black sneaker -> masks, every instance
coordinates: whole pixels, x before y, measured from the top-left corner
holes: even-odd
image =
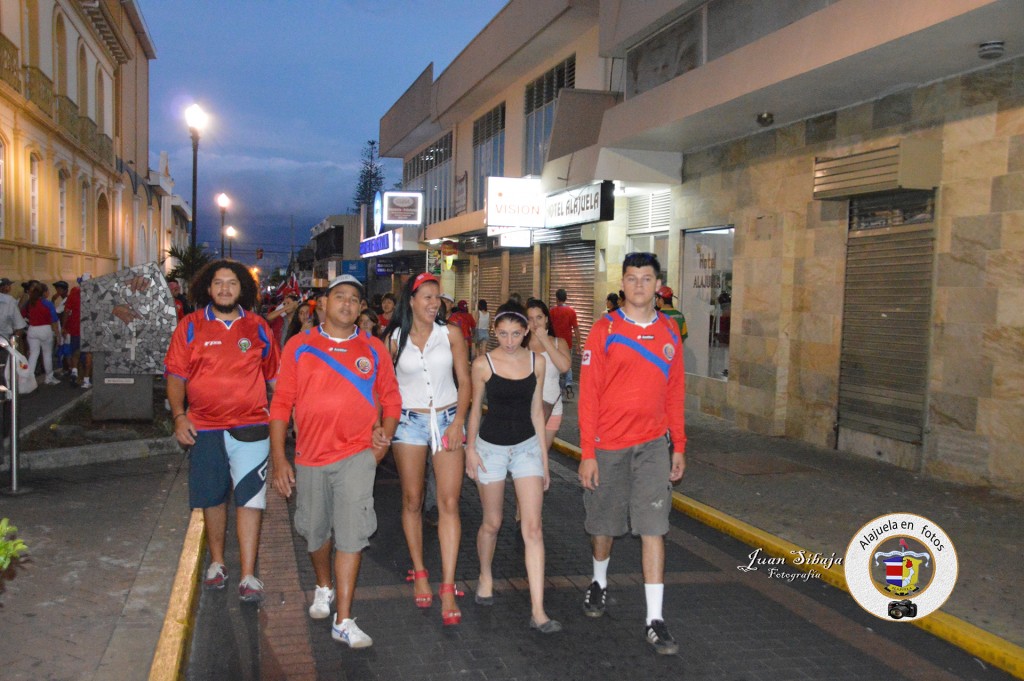
[[[665,623],[663,620],[653,620],[647,627],[646,625],[645,634],[647,640],[658,654],[665,655],[675,655],[678,651],[678,646],[674,639],[669,632]]]
[[[602,616],[605,612],[606,606],[607,588],[603,588],[594,580],[587,589],[584,600],[583,609],[586,615],[594,618]]]

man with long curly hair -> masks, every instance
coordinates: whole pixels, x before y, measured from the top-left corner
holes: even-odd
[[[252,274],[239,262],[223,259],[209,263],[194,277],[189,290],[197,309],[178,322],[165,361],[168,399],[173,415],[176,440],[184,447],[190,448],[190,507],[203,509],[211,558],[203,584],[208,589],[224,589],[228,578],[224,555],[228,499],[233,487],[241,562],[240,599],[247,602],[261,602],[264,584],[254,575],[262,514],[265,505],[269,439],[268,389],[272,389],[279,364],[278,346],[266,321],[253,311],[258,303],[258,290]]]

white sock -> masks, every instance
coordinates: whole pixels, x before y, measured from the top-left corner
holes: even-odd
[[[647,608],[647,625],[650,625],[653,620],[663,620],[662,610],[664,590],[664,584],[645,584],[645,592]]]
[[[607,588],[607,571],[610,560],[610,557],[600,561],[593,559],[593,581],[596,581],[602,589]]]

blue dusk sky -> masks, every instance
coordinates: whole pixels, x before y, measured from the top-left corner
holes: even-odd
[[[226,220],[241,232],[234,246],[234,257],[250,262],[255,247],[264,247],[267,265],[286,265],[292,241],[292,219],[296,249],[308,241],[310,228],[328,214],[349,212],[365,141],[378,138],[380,118],[432,61],[436,78],[503,6],[504,0],[138,0],[158,56],[150,65],[150,168],[158,168],[160,151],[168,152],[176,193],[191,202],[191,144],[183,111],[197,101],[211,117],[199,145],[197,204],[198,240],[219,251],[220,216],[214,197],[224,191],[233,201]],[[386,188],[401,180],[400,161],[385,161]]]

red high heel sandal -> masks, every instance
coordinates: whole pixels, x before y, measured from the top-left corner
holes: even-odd
[[[461,623],[461,616],[462,614],[460,610],[454,610],[442,611],[442,621],[444,626],[456,625]],[[452,594],[457,597],[463,597],[465,593],[457,589],[455,583],[442,583],[439,588],[439,595]]]
[[[432,593],[428,591],[424,594],[414,593],[414,600],[417,607],[425,609],[431,607],[432,603]],[[413,582],[417,579],[429,579],[429,574],[427,570],[417,571],[410,569],[406,580],[408,582]]]

